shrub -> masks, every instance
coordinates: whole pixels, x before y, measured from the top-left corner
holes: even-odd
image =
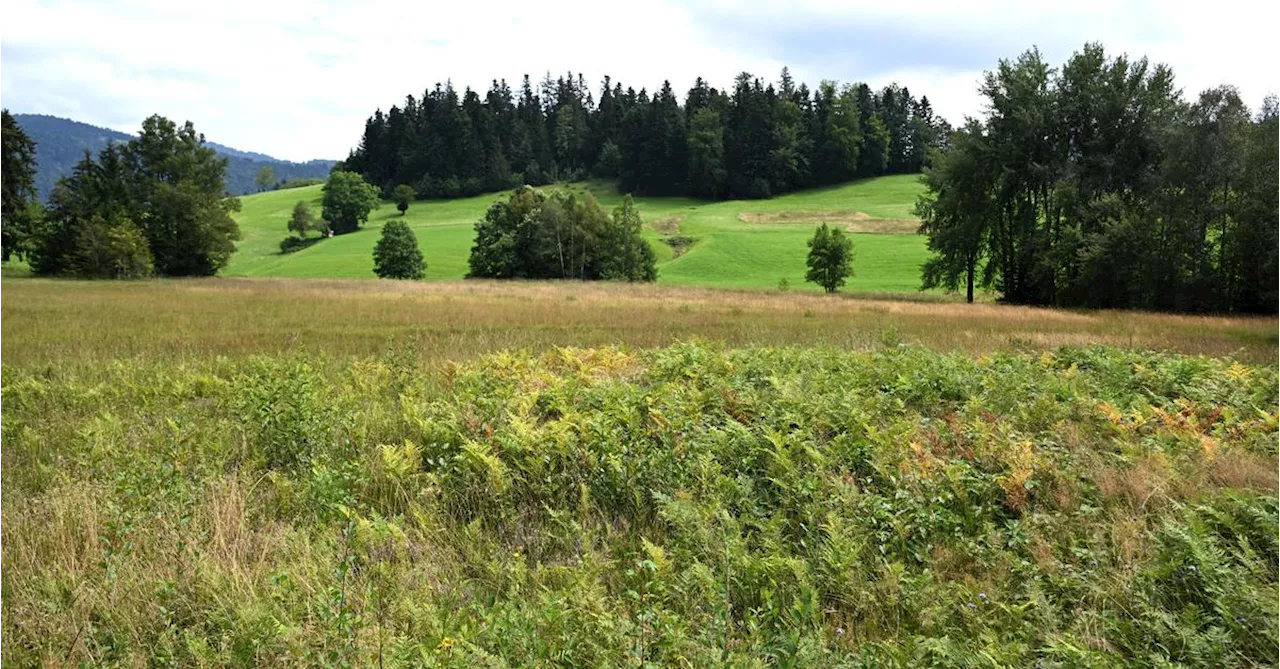
[[[291,236],[282,239],[280,243],[280,250],[281,254],[287,254],[302,250],[321,241],[324,237],[306,238],[307,239]]]

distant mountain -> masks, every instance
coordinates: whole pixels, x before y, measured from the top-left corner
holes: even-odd
[[[37,147],[36,155],[37,165],[36,184],[41,198],[47,200],[55,182],[61,177],[69,175],[87,150],[94,154],[112,142],[128,142],[134,135],[48,115],[32,114],[14,114],[14,118]],[[303,163],[280,160],[264,154],[237,150],[208,140],[206,144],[228,159],[226,183],[229,192],[234,195],[257,192],[256,177],[263,166],[271,166],[277,181],[299,178],[325,178],[335,161],[329,160],[314,160]]]

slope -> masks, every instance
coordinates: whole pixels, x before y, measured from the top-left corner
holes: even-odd
[[[793,288],[817,289],[804,283],[806,243],[819,221],[842,226],[854,235],[855,273],[846,290],[903,293],[918,291],[920,265],[927,256],[924,238],[913,233],[918,223],[910,214],[922,187],[914,175],[884,177],[786,195],[771,200],[708,202],[686,198],[640,197],[635,199],[646,224],[646,235],[659,255],[659,283],[740,288],[777,288],[782,278]],[[246,196],[237,217],[244,237],[224,274],[235,276],[267,276],[351,278],[372,277],[371,253],[382,223],[401,215],[388,202],[373,213],[368,224],[356,233],[324,240],[304,250],[281,256],[278,244],[286,234],[286,223],[296,200],[307,200],[318,215],[322,190],[315,186]],[[428,264],[428,280],[457,279],[465,275],[475,224],[490,204],[506,194],[497,193],[459,199],[414,202],[404,218],[417,235]],[[617,205],[621,198],[608,183],[587,182],[558,187],[594,195],[607,210]]]

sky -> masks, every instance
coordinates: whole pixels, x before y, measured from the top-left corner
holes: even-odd
[[[1059,65],[1086,42],[1100,41],[1109,52],[1169,64],[1186,96],[1222,83],[1235,85],[1251,108],[1280,88],[1272,49],[1277,11],[1251,2],[991,2],[742,2],[649,0],[623,4],[568,0],[535,3],[243,0],[201,3],[166,0],[4,0],[0,33],[0,104],[16,113],[44,113],[133,133],[153,113],[192,123],[212,141],[285,159],[343,158],[358,141],[366,118],[377,108],[385,109],[444,81],[485,91],[493,79],[504,78],[515,88],[526,72],[536,83],[546,73],[582,73],[595,89],[605,74],[627,86],[655,90],[668,78],[677,91],[686,91],[698,76],[723,89],[743,70],[773,81],[785,64],[798,82],[864,81],[877,88],[895,81],[930,99],[935,111],[955,124],[984,112],[977,85],[982,73],[1036,45],[1053,65]]]

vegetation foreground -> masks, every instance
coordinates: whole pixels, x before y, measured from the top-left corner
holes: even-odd
[[[790,666],[918,664],[1062,666],[1180,663],[1245,667],[1273,661],[1277,645],[1276,371],[1213,359],[1071,347],[1044,354],[998,354],[977,359],[900,344],[861,354],[827,348],[734,349],[691,343],[658,349],[555,349],[541,355],[503,352],[445,368],[440,380],[395,354],[323,369],[300,354],[182,364],[105,364],[85,374],[4,367],[4,651],[12,663],[173,661],[181,664],[410,663],[493,667],[557,662],[577,666],[763,664]]]
[[[118,283],[25,280],[9,282],[3,324],[3,653],[12,664],[374,665],[920,666],[1257,665],[1273,662],[1277,646],[1277,381],[1274,320],[1073,313],[991,305],[927,304],[636,286],[470,282],[461,284],[361,281],[201,280]],[[1228,355],[1261,363],[1123,349],[1126,345]],[[679,341],[701,334],[727,344]],[[1107,340],[1118,347],[1062,345]]]

